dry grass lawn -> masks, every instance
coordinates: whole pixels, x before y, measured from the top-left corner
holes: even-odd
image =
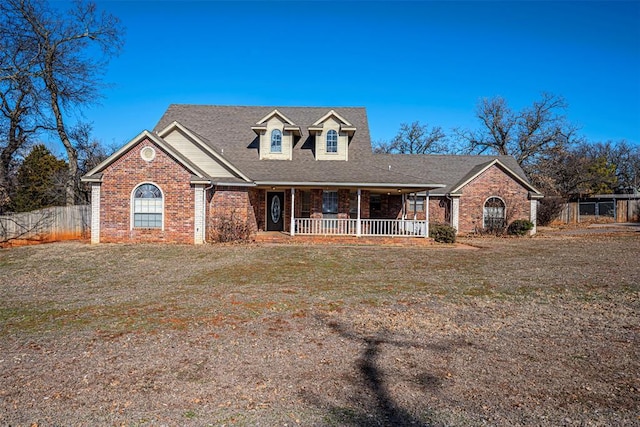
[[[0,250],[0,425],[11,426],[122,426],[273,426],[296,425],[313,426],[640,425],[640,233],[564,235],[544,232],[536,238],[469,240],[477,249],[441,247],[409,247],[269,245],[225,246],[99,245],[61,243]]]

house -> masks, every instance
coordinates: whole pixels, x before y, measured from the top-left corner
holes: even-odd
[[[535,222],[536,202],[542,195],[530,185],[519,166],[509,157],[465,156],[383,155],[372,152],[365,108],[265,107],[171,105],[152,131],[143,131],[81,179],[91,185],[92,205],[91,242],[159,242],[202,243],[213,238],[224,221],[238,221],[248,226],[251,232],[279,231],[297,235],[409,236],[426,238],[430,221],[450,223],[460,232],[470,232],[492,224],[522,218]]]

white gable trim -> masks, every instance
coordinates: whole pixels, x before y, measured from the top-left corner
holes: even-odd
[[[313,123],[311,127],[314,127],[319,126],[326,121],[329,117],[333,116],[334,117],[348,128],[352,128],[353,126],[352,124],[333,110],[331,110],[315,122]]]
[[[187,169],[193,174],[200,178],[203,178],[207,175],[200,169],[194,165],[173,149],[159,137],[146,130],[138,135],[86,174],[82,179],[83,181],[90,182],[95,182],[95,179],[90,178],[90,177],[99,173],[125,154],[144,139],[148,139],[158,146],[178,161],[178,163]]]
[[[260,125],[263,124],[273,117],[273,116],[278,115],[285,123],[294,126],[296,125],[288,118],[277,109],[274,109],[274,110],[261,119],[257,122],[256,121],[256,125]]]
[[[246,181],[250,181],[251,180],[237,168],[214,150],[207,144],[202,141],[199,137],[178,122],[174,121],[158,133],[159,137],[164,137],[176,129],[185,134],[194,144],[207,153],[230,170]]]
[[[509,168],[497,159],[494,159],[479,171],[457,186],[450,191],[451,194],[458,194],[462,189],[465,186],[474,179],[479,176],[491,167],[495,165],[499,166],[502,169],[515,180],[530,191],[531,191],[537,194],[542,194],[530,184],[515,173]]]

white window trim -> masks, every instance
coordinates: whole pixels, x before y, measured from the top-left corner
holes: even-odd
[[[425,212],[425,197],[423,196],[409,196],[408,199],[407,207],[408,213],[419,212]],[[417,207],[421,207],[421,209],[417,209]]]
[[[487,198],[486,198],[482,206],[482,227],[486,229],[486,222],[485,213],[486,203],[491,199],[498,199],[502,202],[503,206],[503,220],[506,224],[507,210],[507,205],[505,201],[502,197],[496,196],[491,196]]]
[[[325,153],[329,155],[337,155],[339,151],[339,136],[340,136],[338,131],[334,129],[329,129],[326,134],[325,137]],[[335,143],[335,151],[330,151],[328,150],[329,146],[329,133],[334,132],[336,136]]]
[[[282,154],[283,152],[283,147],[284,133],[281,129],[277,128],[271,130],[270,135],[269,145],[270,147],[270,153],[278,154]],[[275,131],[278,131],[280,136],[280,150],[278,151],[274,151],[273,148],[273,136]]]
[[[136,189],[142,185],[146,184],[150,184],[155,186],[161,192],[162,198],[162,209],[161,226],[160,230],[163,231],[165,230],[165,195],[160,185],[154,182],[150,181],[145,181],[136,184],[133,188],[130,195],[130,230],[138,229],[139,230],[144,229],[148,229],[141,227],[134,227],[135,219],[135,214],[134,210],[135,206],[134,199]],[[150,229],[155,229],[154,227]]]
[[[339,212],[339,202],[340,204],[339,192],[336,190],[324,190],[323,192],[323,196],[322,211],[323,215],[327,214],[328,215],[337,215]],[[324,198],[326,194],[331,194],[333,199],[333,195],[335,195],[335,208],[336,208],[335,212],[331,211],[329,211],[325,212],[325,200]]]

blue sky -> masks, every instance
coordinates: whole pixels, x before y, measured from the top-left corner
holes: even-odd
[[[100,104],[85,110],[85,119],[94,123],[94,136],[107,145],[120,146],[145,129],[152,129],[170,103],[215,104],[219,105],[364,106],[368,112],[372,140],[390,140],[396,133],[401,123],[417,121],[449,131],[453,127],[479,128],[474,112],[480,98],[502,95],[516,111],[532,103],[544,91],[563,96],[569,104],[568,119],[582,128],[582,133],[591,140],[625,140],[640,145],[640,2],[547,2],[327,2],[250,2],[98,1],[99,6],[120,18],[127,30],[124,51],[110,62],[105,81],[111,84]]]

